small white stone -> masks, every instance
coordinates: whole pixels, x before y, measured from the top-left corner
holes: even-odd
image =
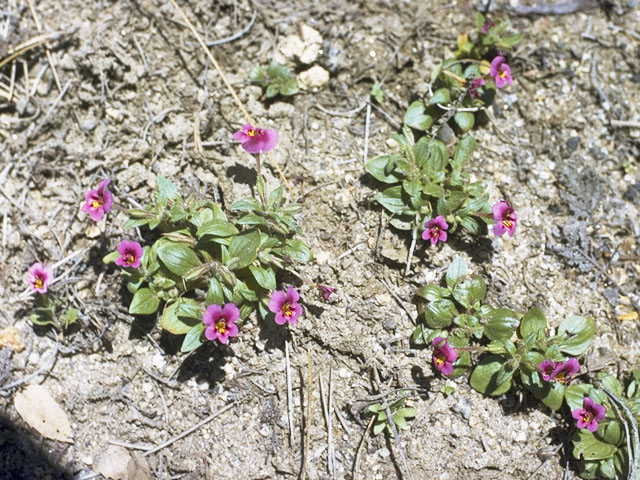
[[[321,67],[317,65],[307,70],[300,73],[298,77],[298,82],[301,89],[319,88],[327,84],[329,81],[330,76],[328,71]]]

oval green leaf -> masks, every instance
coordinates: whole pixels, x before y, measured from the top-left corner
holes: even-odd
[[[182,277],[195,268],[201,265],[201,263],[196,254],[188,245],[182,243],[166,242],[158,248],[158,256],[164,265],[173,273]]]
[[[146,315],[155,313],[159,307],[160,299],[148,288],[141,288],[136,291],[129,307],[129,314],[135,314]]]
[[[511,378],[500,384],[496,382],[499,372],[506,361],[504,358],[496,355],[490,355],[483,358],[474,370],[470,378],[470,385],[476,390],[484,395],[497,396],[507,392],[511,386]]]
[[[558,335],[566,334],[568,338],[559,344],[559,349],[563,352],[575,356],[581,355],[588,349],[595,334],[595,324],[593,320],[587,317],[579,316],[572,316],[562,321],[558,329]]]

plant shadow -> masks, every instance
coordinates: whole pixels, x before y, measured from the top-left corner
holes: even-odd
[[[5,412],[0,412],[0,477],[4,480],[16,480],[46,478],[54,480],[65,480],[74,478],[73,473],[59,463],[65,452],[69,448],[69,444],[46,440],[34,433],[23,429],[20,421],[14,422]]]

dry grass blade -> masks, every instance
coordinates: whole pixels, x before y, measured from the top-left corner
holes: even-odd
[[[169,0],[178,12],[192,33],[195,37],[210,61],[220,76],[227,89],[245,118],[246,121],[250,124],[255,125],[255,122],[236,93],[235,90],[228,81],[224,73],[201,36],[197,31],[182,9],[178,5],[175,0]],[[271,156],[271,161],[292,197],[292,199],[295,198],[295,194],[278,163]]]
[[[0,68],[30,50],[44,44],[49,41],[57,39],[61,36],[73,33],[74,29],[72,30],[62,31],[58,31],[46,34],[41,34],[21,43],[14,48],[9,50],[6,56],[0,60]]]

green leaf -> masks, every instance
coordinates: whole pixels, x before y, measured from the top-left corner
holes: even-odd
[[[492,310],[486,318],[486,322],[484,326],[484,335],[490,340],[508,340],[513,335],[513,331],[518,327],[519,320],[513,312],[507,309],[500,308]]]
[[[454,170],[458,170],[462,168],[468,161],[471,157],[476,147],[476,141],[474,137],[470,135],[465,135],[458,143],[454,155],[453,160],[450,162],[451,166]]]
[[[272,83],[267,86],[266,91],[266,97],[267,99],[272,98],[278,95],[279,91],[278,86],[274,83]]]
[[[271,62],[268,68],[267,72],[270,78],[275,79],[288,79],[290,76],[290,71],[288,67],[280,65],[276,62]]]
[[[425,108],[424,104],[421,100],[417,100],[412,102],[405,114],[403,122],[406,125],[417,130],[424,131],[428,129],[433,122],[433,118],[429,115],[425,114]]]
[[[30,320],[36,325],[44,326],[49,325],[57,325],[53,318],[51,310],[40,310],[30,315]]]
[[[432,302],[437,300],[441,300],[443,296],[447,293],[446,289],[434,284],[429,284],[429,285],[422,287],[417,290],[416,295],[427,300],[428,301]]]
[[[428,195],[434,197],[439,198],[445,195],[445,190],[440,186],[435,183],[427,183],[423,185],[422,192],[426,195]]]
[[[595,435],[600,438],[607,443],[618,446],[622,443],[625,438],[625,433],[622,426],[620,422],[616,420],[603,424],[603,428],[598,430]]]
[[[260,211],[260,203],[256,199],[252,197],[248,197],[240,200],[231,206],[231,210],[238,211]]]
[[[70,308],[60,317],[60,321],[63,327],[67,327],[72,324],[77,320],[78,316],[78,310],[74,308]]]
[[[412,337],[412,341],[417,345],[421,345],[428,344],[437,336],[440,331],[428,328],[422,324],[419,324],[414,330]]]
[[[511,48],[521,41],[523,34],[519,33],[514,35],[500,38],[498,42],[496,42],[496,47],[500,48],[509,49]]]
[[[175,199],[179,198],[179,194],[176,188],[171,181],[160,175],[156,175],[156,180],[158,188],[159,198],[168,199]]]
[[[284,203],[283,200],[284,187],[285,186],[281,185],[269,193],[267,203],[270,207],[276,207],[280,206]]]
[[[201,323],[192,327],[186,334],[181,347],[181,352],[185,353],[190,352],[198,348],[202,343],[202,335],[205,329],[205,325]]]
[[[407,207],[402,197],[402,185],[397,185],[399,186],[390,187],[381,192],[378,192],[375,196],[376,200],[385,208],[392,213],[401,213]]]
[[[605,479],[613,480],[617,478],[614,463],[614,458],[610,458],[603,461],[600,461],[598,471],[601,477]]]
[[[406,179],[402,182],[402,186],[404,190],[410,197],[418,196],[421,190],[421,186],[419,180],[406,180]]]
[[[589,384],[580,384],[576,383],[569,386],[565,389],[565,400],[570,411],[583,408],[583,400],[585,396],[589,396],[592,390],[593,390],[593,386]]]
[[[440,88],[434,92],[433,96],[429,99],[428,103],[431,105],[442,104],[447,105],[450,101],[450,92],[448,88]]]
[[[158,256],[164,265],[173,273],[182,277],[192,270],[201,265],[201,263],[196,254],[189,246],[183,243],[176,243],[167,241],[158,247]]]
[[[466,216],[462,218],[461,217],[460,222],[461,226],[466,230],[472,234],[477,235],[479,232],[479,227],[478,222],[474,218],[469,216]]]
[[[573,438],[574,447],[573,451],[573,455],[576,459],[580,459],[581,455],[585,460],[601,460],[609,458],[615,454],[617,447],[597,439],[595,435],[585,429],[580,429]]]
[[[469,275],[460,279],[459,280],[452,291],[454,299],[457,301],[467,309],[471,308],[476,302],[483,300],[486,293],[486,285],[483,279],[477,275]]]
[[[136,291],[129,307],[129,314],[135,314],[146,315],[155,313],[159,307],[160,299],[148,288],[141,288]]]
[[[449,288],[451,288],[455,285],[459,278],[467,274],[468,270],[466,263],[461,257],[457,257],[449,266],[446,273],[446,283]]]
[[[538,338],[542,338],[545,334],[545,332],[547,321],[543,312],[538,307],[533,307],[527,311],[521,320],[519,331],[520,331],[520,337],[524,339],[531,334],[535,334]]]
[[[185,334],[195,325],[202,322],[201,318],[196,316],[199,306],[195,300],[186,298],[180,298],[175,302],[165,306],[160,322],[159,326],[163,329],[173,334]]]
[[[290,96],[294,95],[299,92],[299,87],[296,78],[292,77],[281,82],[278,89],[279,93],[284,96]]]
[[[120,257],[120,253],[117,251],[110,253],[103,257],[103,263],[108,264],[113,263]]]
[[[309,262],[313,259],[313,255],[311,249],[302,241],[296,238],[287,240],[283,249],[283,254],[287,256],[292,260],[296,262],[305,263]]]
[[[457,112],[454,116],[454,121],[460,128],[464,133],[472,129],[475,123],[475,115],[471,112]]]
[[[277,287],[275,274],[272,269],[268,267],[264,268],[259,267],[251,265],[249,268],[253,276],[260,286],[267,290],[275,290]]]
[[[474,370],[470,378],[470,385],[476,390],[484,395],[497,396],[507,392],[511,386],[511,377],[499,385],[496,381],[499,372],[507,360],[497,355],[490,355],[483,358]]]
[[[554,410],[558,410],[561,408],[565,391],[565,387],[558,382],[547,382],[542,379],[537,371],[527,372],[521,369],[521,379],[524,386],[535,395],[534,396],[542,401],[544,405]]]
[[[217,278],[211,278],[208,289],[206,295],[206,303],[209,305],[213,304],[222,305],[226,302],[225,301],[222,287],[220,283]]]
[[[384,99],[384,92],[380,84],[379,83],[375,83],[372,87],[370,94],[379,104],[383,104],[382,103]]]
[[[249,74],[249,78],[252,83],[260,83],[267,82],[268,78],[266,70],[262,67],[256,66],[250,70]]]
[[[412,230],[415,221],[413,218],[406,216],[400,217],[394,217],[388,218],[389,223],[394,227],[401,230]]]
[[[610,374],[604,374],[598,376],[603,386],[613,392],[616,396],[623,397],[623,387],[620,381],[614,376]]]
[[[375,423],[373,429],[373,434],[376,435],[380,434],[385,428],[387,424],[385,423],[387,422],[382,422],[378,423]]]
[[[581,355],[588,349],[595,334],[595,324],[593,320],[589,318],[581,316],[572,316],[562,321],[558,329],[558,335],[566,334],[568,336],[567,340],[563,341],[559,344],[559,349],[564,352],[570,355],[577,356]]]
[[[454,304],[450,300],[444,299],[442,300],[437,300],[428,304],[424,310],[425,322],[432,328],[444,328],[450,326],[454,318],[459,314]]]
[[[233,260],[233,270],[241,269],[248,266],[256,259],[261,240],[260,233],[258,230],[252,229],[244,232],[234,237],[229,246],[229,255],[230,259],[227,263],[229,266]]]
[[[196,234],[199,239],[206,235],[211,235],[219,237],[227,237],[235,235],[239,233],[238,229],[231,223],[227,221],[218,219],[214,219],[205,223],[198,228]]]
[[[253,213],[249,213],[238,219],[237,223],[241,225],[263,225],[265,226],[269,224],[265,218]]]
[[[429,149],[429,155],[425,167],[425,173],[429,178],[434,179],[439,175],[442,174],[444,179],[444,170],[448,162],[449,154],[445,144],[437,140],[432,140]]]

